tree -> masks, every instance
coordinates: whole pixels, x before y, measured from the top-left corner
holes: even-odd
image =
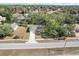
[[[54,19],[50,19],[48,22],[48,24],[47,22],[44,30],[43,35],[46,35],[46,37],[54,38],[58,37],[58,32],[55,30],[59,27],[59,23]]]
[[[47,19],[49,19],[45,21],[47,21],[45,27],[44,32],[42,32],[42,36],[48,38],[56,38],[61,39],[62,36],[63,38],[62,39],[66,38],[64,37],[74,36],[74,31],[73,33],[74,27],[73,26],[69,26],[69,25],[73,25],[74,23],[73,24],[74,20],[73,22],[71,18],[70,20],[72,21],[71,23],[67,23],[67,26],[63,26],[65,25],[64,20],[65,22],[65,16],[66,18],[67,14],[62,15],[64,14],[54,14],[50,16],[48,14]],[[72,16],[69,17],[72,18]],[[61,16],[61,17],[60,18],[60,16]],[[64,17],[63,18],[63,16],[64,16]],[[73,35],[72,36],[72,34],[73,34]]]
[[[28,21],[30,24],[38,24],[45,25],[45,15],[41,13],[32,13],[34,14],[29,14],[28,17],[29,18]]]
[[[75,22],[74,15],[70,14],[67,14],[65,17],[65,22],[64,20],[65,24],[75,24]]]

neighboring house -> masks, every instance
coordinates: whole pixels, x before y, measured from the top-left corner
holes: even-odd
[[[51,14],[55,12],[56,11],[49,11],[46,13]]]
[[[59,7],[57,10],[57,11],[61,12],[62,11]]]
[[[53,10],[48,11],[47,13],[50,14],[55,13],[63,11],[59,8],[59,9],[53,11]]]
[[[17,13],[13,14],[13,17],[15,17],[15,19],[14,23],[11,24],[11,26],[15,31],[18,27],[19,22],[20,23],[24,23],[27,19],[28,14],[24,14]],[[18,23],[18,24],[17,25],[17,23]]]
[[[37,10],[32,11],[32,13],[38,13],[40,11],[36,9]]]
[[[21,22],[21,23],[26,21],[27,19],[28,14],[24,14],[17,13],[13,14],[13,17],[17,17],[16,18],[15,22],[19,22],[17,23]]]

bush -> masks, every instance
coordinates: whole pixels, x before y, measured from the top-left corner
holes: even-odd
[[[56,29],[52,29],[42,32],[42,37],[45,38],[58,38],[58,40],[63,40],[67,37],[74,37],[75,36],[75,32],[74,34],[73,30],[71,30],[65,27],[61,26],[60,26]]]
[[[69,14],[65,16],[65,22],[64,20],[65,24],[75,24],[75,17],[71,14]]]
[[[66,28],[62,26],[60,26],[57,30],[59,38],[60,37],[65,36],[69,36],[70,31]]]
[[[0,25],[0,37],[4,37],[10,35],[13,31],[13,30],[10,25],[11,24],[4,23],[6,24]]]

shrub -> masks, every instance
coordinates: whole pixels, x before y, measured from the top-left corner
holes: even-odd
[[[57,30],[59,38],[60,37],[65,36],[69,36],[70,31],[66,28],[62,26],[60,26]]]
[[[0,37],[4,37],[10,35],[13,31],[13,30],[10,25],[11,24],[4,23],[6,24],[0,25]]]

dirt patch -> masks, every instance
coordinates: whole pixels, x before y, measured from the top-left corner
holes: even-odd
[[[1,40],[12,39],[10,40],[15,39],[23,39],[21,40],[25,39],[29,39],[29,32],[26,32],[27,28],[23,27],[18,27],[12,34],[11,36],[7,36],[3,38],[0,38],[0,40]]]

